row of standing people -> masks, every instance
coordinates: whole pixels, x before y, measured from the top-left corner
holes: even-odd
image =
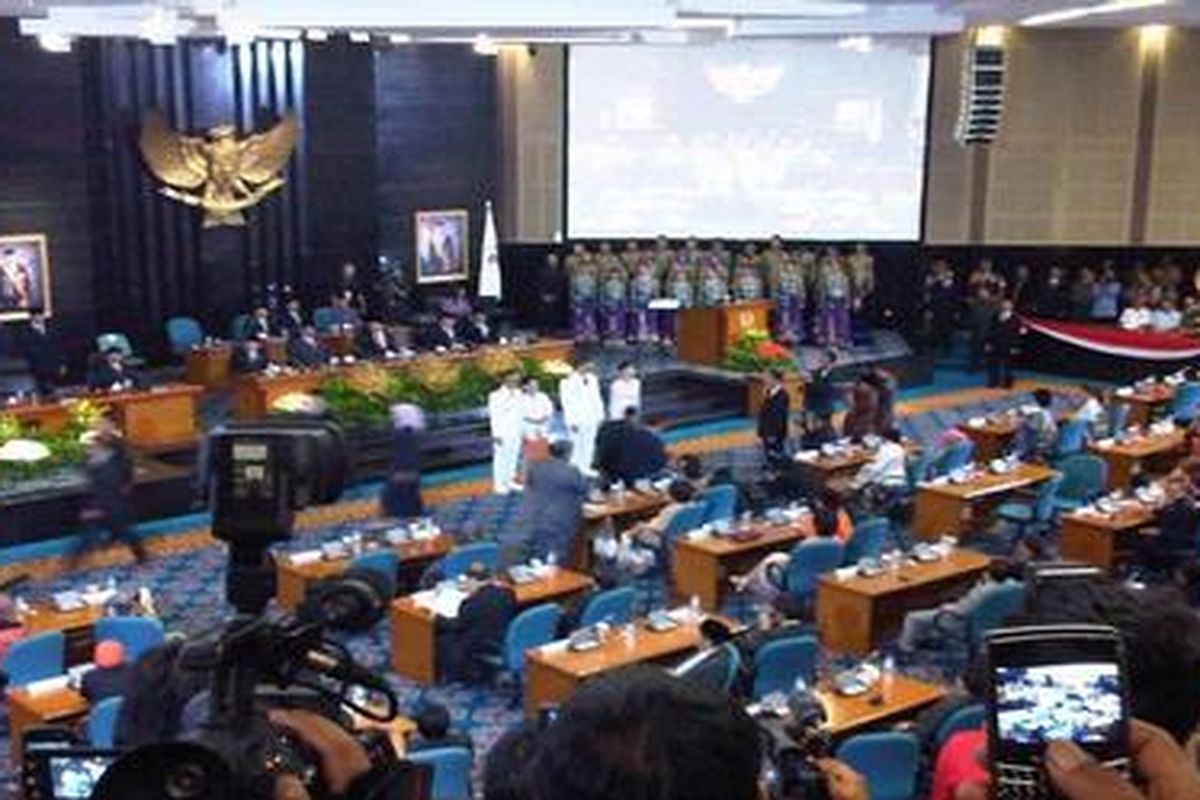
[[[874,259],[862,244],[845,256],[832,246],[819,255],[812,249],[788,250],[777,236],[761,251],[750,242],[735,256],[718,240],[706,249],[693,239],[674,251],[662,237],[653,248],[642,248],[632,241],[619,253],[606,241],[594,252],[578,242],[565,260],[571,288],[572,324],[577,341],[671,342],[675,337],[675,314],[664,305],[682,308],[721,306],[732,301],[774,300],[776,308],[773,322],[776,336],[786,342],[813,340],[833,346],[849,345],[851,314],[866,307],[875,290]]]

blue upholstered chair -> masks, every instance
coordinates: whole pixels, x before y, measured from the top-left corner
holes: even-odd
[[[771,641],[761,647],[755,655],[755,673],[753,687],[753,698],[760,699],[774,692],[790,693],[799,677],[812,685],[821,648],[815,636],[801,635]]]
[[[975,730],[981,726],[986,718],[986,707],[980,703],[962,706],[945,717],[935,729],[932,740],[934,750],[938,751],[955,732]]]
[[[1089,423],[1082,419],[1071,419],[1059,428],[1055,445],[1055,456],[1059,459],[1084,452],[1089,434]]]
[[[444,579],[454,579],[465,573],[473,563],[480,563],[492,571],[498,570],[500,555],[500,549],[498,544],[494,542],[474,542],[457,547],[445,556],[441,562],[441,572]]]
[[[100,702],[90,709],[86,725],[86,732],[91,747],[107,749],[114,747],[116,724],[123,701],[122,697],[111,697]]]
[[[65,637],[61,631],[48,631],[24,638],[12,643],[0,668],[8,676],[8,686],[20,687],[39,680],[59,676],[64,673]]]
[[[892,732],[862,734],[848,739],[837,748],[836,757],[857,771],[866,779],[872,800],[915,800],[918,790],[918,775],[920,760],[920,749],[918,739],[910,733]]]
[[[166,332],[172,352],[177,356],[185,356],[191,349],[203,340],[203,331],[199,323],[191,317],[177,316],[166,320]]]
[[[932,469],[933,476],[940,476],[948,474],[968,466],[972,463],[974,452],[974,443],[970,441],[959,441],[948,446],[935,460]]]
[[[229,333],[230,339],[237,341],[246,340],[252,318],[250,314],[238,314],[233,317],[230,323]]]
[[[626,586],[600,592],[589,598],[580,617],[579,626],[584,628],[604,621],[614,625],[624,625],[632,620],[637,599],[637,594],[634,588]]]
[[[350,564],[351,568],[369,570],[385,579],[387,586],[387,593],[389,597],[394,597],[397,591],[397,577],[399,566],[399,558],[393,550],[380,548],[363,554],[355,558]]]
[[[784,589],[795,599],[802,602],[811,601],[815,595],[817,579],[821,575],[835,570],[842,564],[844,548],[837,539],[818,538],[804,541],[795,546],[790,553],[790,559],[784,574]]]
[[[313,314],[313,324],[319,332],[328,332],[333,326],[336,318],[335,309],[328,307],[316,308]]]
[[[472,754],[468,747],[452,746],[415,751],[405,756],[409,762],[431,766],[433,774],[430,795],[431,800],[471,800],[472,796],[471,784]]]
[[[664,542],[669,543],[681,536],[699,528],[705,524],[706,506],[702,501],[694,501],[684,505],[672,516],[663,533]]]
[[[1054,501],[1056,511],[1069,512],[1088,504],[1106,490],[1108,469],[1105,460],[1092,454],[1079,454],[1066,458],[1057,465],[1063,478],[1058,488]]]
[[[93,631],[95,641],[114,640],[120,643],[124,649],[127,663],[133,663],[146,651],[162,644],[165,639],[165,631],[162,623],[158,618],[133,616],[100,617],[94,624]]]
[[[700,495],[699,500],[704,503],[704,523],[711,523],[716,521],[733,519],[736,515],[737,495],[736,486],[725,484],[709,487]]]
[[[1037,532],[1048,529],[1053,520],[1056,508],[1054,504],[1064,477],[1060,474],[1043,481],[1038,487],[1035,495],[1031,502],[1011,501],[1000,505],[996,512],[997,516],[1016,525],[1018,529],[1018,535],[1023,538],[1031,529]]]
[[[555,640],[562,611],[558,604],[546,603],[526,609],[513,618],[507,629],[502,647],[500,666],[515,677],[519,678],[523,674],[526,650],[544,645]]]
[[[843,561],[845,565],[854,565],[866,558],[877,559],[882,555],[890,529],[890,523],[888,519],[881,517],[872,517],[855,523],[852,534],[846,544]]]
[[[1115,436],[1125,430],[1127,426],[1131,411],[1129,403],[1115,402],[1108,408],[1109,430],[1109,436]]]
[[[144,359],[135,355],[131,344],[127,336],[120,332],[107,332],[99,334],[96,338],[96,348],[99,353],[103,353],[113,349],[119,350],[125,357],[125,363],[132,367],[136,367],[144,365]]]
[[[1185,425],[1190,424],[1200,408],[1200,382],[1191,381],[1181,384],[1176,389],[1171,408],[1171,416],[1177,423]]]
[[[1002,625],[1007,618],[1019,610],[1025,598],[1025,586],[1013,580],[990,585],[983,590],[983,596],[966,614],[967,636],[972,652],[977,652],[988,632]]]

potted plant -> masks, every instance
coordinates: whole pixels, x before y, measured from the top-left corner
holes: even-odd
[[[763,330],[745,331],[730,347],[723,362],[725,369],[747,374],[747,414],[752,417],[757,416],[767,392],[769,372],[776,371],[783,373],[785,386],[791,398],[792,410],[799,410],[803,402],[803,384],[793,352],[786,346],[774,340]]]

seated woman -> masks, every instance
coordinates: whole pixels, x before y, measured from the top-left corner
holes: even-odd
[[[772,603],[783,591],[782,578],[790,562],[790,554],[784,551],[768,555],[746,573],[730,576],[729,582],[737,593],[749,593],[757,602]],[[813,498],[811,506],[812,515],[803,523],[809,528],[805,532],[806,537],[835,538],[844,543],[848,541],[853,531],[853,522],[847,510],[843,507],[840,494],[826,488]]]
[[[696,490],[687,480],[677,479],[670,484],[667,491],[669,502],[651,519],[638,523],[620,535],[619,541],[612,537],[596,539],[595,546],[596,558],[619,572],[636,575],[648,572],[659,559],[659,554],[666,543],[664,537],[676,514],[696,497]],[[601,571],[607,571],[602,562]]]
[[[1018,564],[1000,559],[992,561],[985,576],[969,591],[959,599],[932,609],[925,609],[909,612],[904,618],[901,633],[897,643],[900,649],[906,652],[911,652],[926,643],[933,641],[937,635],[939,621],[948,616],[954,618],[965,618],[972,610],[989,592],[989,587],[993,584],[1020,580],[1023,568]]]

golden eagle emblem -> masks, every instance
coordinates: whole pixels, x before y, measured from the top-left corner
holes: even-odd
[[[211,128],[205,137],[187,136],[171,129],[159,113],[153,111],[144,119],[139,141],[141,152],[150,172],[166,185],[159,190],[166,196],[183,203],[204,208],[204,227],[246,224],[241,210],[256,204],[285,182],[281,174],[297,142],[298,126],[295,115],[288,115],[268,131],[239,139],[233,125],[223,125]]]

